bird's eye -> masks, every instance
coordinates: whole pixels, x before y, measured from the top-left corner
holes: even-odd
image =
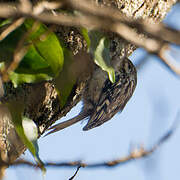
[[[128,63],[129,72],[131,72],[131,65]]]

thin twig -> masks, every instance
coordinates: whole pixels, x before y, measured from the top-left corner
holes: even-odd
[[[138,149],[136,149],[129,154],[129,155],[122,158],[110,161],[105,162],[93,163],[94,164],[85,163],[81,162],[83,161],[65,162],[58,163],[56,162],[48,162],[44,163],[44,166],[47,167],[56,167],[58,168],[63,167],[70,168],[75,167],[94,168],[110,167],[114,167],[118,165],[123,165],[133,161],[134,160],[143,158],[147,157],[157,150],[159,148],[166,142],[171,138],[177,128],[179,124],[180,116],[180,110],[177,114],[175,121],[174,120],[172,127],[155,143],[149,150],[145,150],[142,146]],[[29,167],[36,168],[41,168],[40,166],[29,161],[21,159],[18,160],[12,163],[8,163],[4,162],[3,164],[1,161],[1,166],[22,166],[24,167],[25,165]]]
[[[33,12],[35,14],[39,14],[46,10],[55,10],[61,7],[62,7],[63,3],[64,2],[52,2],[45,1],[38,3],[35,7],[34,5]]]
[[[22,17],[20,18],[10,25],[9,26],[8,28],[3,31],[0,35],[0,41],[4,39],[9,34],[20,26],[24,23],[25,19],[26,18]],[[20,0],[20,4],[17,6],[19,10],[21,10],[23,12],[29,12],[27,13],[31,12],[32,8],[32,5],[30,1],[28,0]]]
[[[75,8],[82,12],[86,12],[89,13],[85,15],[81,14],[81,15],[86,17],[89,22],[87,24],[91,27],[93,23],[89,18],[92,19],[92,15],[94,17],[97,22],[101,22],[97,28],[101,28],[102,23],[106,25],[106,29],[110,26],[107,26],[107,22],[121,23],[129,27],[130,28],[135,28],[139,30],[137,31],[142,31],[151,35],[152,35],[152,37],[160,39],[167,42],[171,42],[180,45],[180,31],[167,27],[162,23],[156,24],[152,24],[143,19],[139,20],[136,20],[132,18],[129,18],[124,15],[117,10],[109,7],[101,7],[101,8],[93,3],[89,3],[89,1],[80,0],[81,2],[76,3],[77,0],[75,1],[67,1]],[[71,16],[62,16],[62,13],[57,14],[58,18],[54,18],[56,17],[51,13],[43,13],[46,8],[47,8],[46,3],[45,4],[43,3],[38,5],[34,7],[34,11],[31,13],[27,11],[25,12],[18,8],[19,7],[14,8],[14,5],[12,5],[8,3],[1,3],[0,10],[0,17],[18,17],[16,16],[32,17],[43,22],[61,24],[72,26],[72,25],[77,26],[84,26],[82,25],[87,23],[81,21],[81,20],[78,21],[79,17],[75,17],[76,21],[72,21]],[[50,5],[49,9],[57,9],[57,8],[62,6],[63,2],[62,4],[58,4],[55,2],[51,2]],[[37,10],[35,12],[35,9],[42,9],[37,13],[42,15],[40,17],[36,14]],[[64,17],[65,19],[62,18]]]
[[[176,39],[178,38],[175,36],[174,37],[174,33],[178,35],[177,36],[180,36],[180,32],[174,29],[166,27],[163,23],[159,23],[157,24],[151,23],[148,21],[142,19],[138,19],[136,20],[130,17],[128,17],[123,14],[118,10],[110,7],[103,7],[102,5],[100,9],[99,6],[94,3],[90,1],[84,0],[68,0],[68,2],[73,8],[88,14],[97,16],[102,18],[103,19],[109,19],[116,22],[122,23],[128,26],[136,28],[139,32],[145,32],[149,34],[154,36],[154,38],[156,38],[164,40],[168,42],[170,41],[170,42],[179,44],[180,43],[180,39]]]
[[[60,8],[63,4],[62,2],[48,2],[44,1],[40,3],[39,3],[35,6],[33,8],[33,14],[36,14],[37,15],[41,13],[46,10],[52,10]],[[26,18],[22,17],[17,20],[6,29],[0,34],[0,41],[1,41],[9,34],[20,26],[24,23],[25,19]],[[21,4],[19,6],[20,11],[23,12],[27,13],[31,13],[32,5],[30,2],[31,1],[26,1],[22,0]]]
[[[6,28],[0,35],[0,41],[1,41],[9,35],[9,34],[20,26],[24,23],[25,18],[20,18]]]
[[[16,48],[14,52],[14,55],[13,60],[9,66],[4,70],[2,72],[2,78],[3,82],[7,82],[9,79],[9,74],[15,70],[27,52],[29,48],[30,44],[29,44],[25,46],[24,44],[30,34],[38,27],[39,23],[35,22],[32,27],[32,28],[29,29],[22,37],[18,43]]]
[[[76,171],[74,175],[70,178],[69,179],[69,180],[73,180],[75,176],[76,176],[78,172],[81,167],[82,166],[78,166]]]
[[[180,75],[180,62],[175,61],[172,56],[169,55],[168,50],[170,49],[169,45],[165,45],[158,54],[162,61],[167,67],[171,69],[171,71],[177,73],[175,74]]]

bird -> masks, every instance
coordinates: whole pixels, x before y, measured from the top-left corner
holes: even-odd
[[[133,94],[137,83],[137,74],[136,69],[132,62],[126,57],[122,58],[115,59],[117,61],[112,61],[113,67],[115,70],[115,82],[113,83],[108,79],[107,73],[100,68],[99,67],[95,70],[87,84],[83,94],[83,106],[82,110],[78,115],[71,119],[53,126],[47,130],[53,130],[46,134],[48,135],[61,130],[80,121],[84,119],[89,118],[88,123],[84,126],[83,130],[86,131],[99,126],[111,119],[115,114],[122,111],[129,100]]]

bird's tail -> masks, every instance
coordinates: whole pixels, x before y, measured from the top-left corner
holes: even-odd
[[[83,110],[80,114],[73,118],[66,121],[60,123],[56,125],[52,126],[49,128],[47,129],[49,130],[53,130],[49,132],[44,136],[46,136],[56,132],[66,128],[82,120],[88,116],[89,116],[89,113],[84,111]]]

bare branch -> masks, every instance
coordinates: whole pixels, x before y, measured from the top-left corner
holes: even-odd
[[[65,15],[61,13],[56,13],[56,17],[51,13],[47,13],[43,12],[48,6],[48,9],[55,9],[59,8],[62,4],[54,2],[49,3],[45,2],[39,4],[33,8],[34,10],[32,13],[28,11],[23,11],[17,6],[12,5],[8,3],[1,3],[0,10],[0,17],[16,17],[20,16],[33,18],[39,20],[43,22],[53,23],[62,25],[73,26],[85,26],[91,28],[99,28],[114,31],[114,29],[119,32],[117,29],[123,27],[122,24],[123,24],[125,29],[125,27],[129,27],[130,29],[135,28],[139,31],[152,35],[152,37],[157,38],[162,40],[180,45],[180,31],[167,27],[162,23],[155,24],[143,19],[138,20],[132,19],[134,18],[129,18],[124,15],[117,10],[109,7],[104,7],[98,8],[100,7],[87,1],[83,1],[76,3],[76,1],[69,1],[74,8],[86,14],[81,14],[81,16],[75,16]],[[107,24],[112,24],[116,27],[113,29]],[[140,46],[142,44],[136,44]],[[39,16],[36,15],[39,14]]]
[[[39,3],[35,6],[34,5],[33,12],[35,14],[39,14],[46,10],[54,10],[60,8],[63,4],[63,2],[53,2],[43,1]]]
[[[118,165],[123,165],[132,161],[138,159],[144,158],[150,155],[163,145],[166,142],[171,138],[177,128],[179,124],[180,116],[180,110],[177,114],[176,118],[172,126],[149,150],[148,149],[146,150],[142,147],[133,151],[127,156],[122,158],[106,162],[102,162],[90,164],[88,163],[84,163],[80,161],[68,162],[63,162],[59,163],[55,162],[48,162],[44,163],[44,166],[47,167],[59,167],[57,168],[64,167],[70,167],[68,168],[74,167],[78,167],[78,170],[80,167],[89,168],[93,168],[110,167],[114,167]],[[25,165],[29,167],[37,168],[41,168],[40,166],[29,161],[21,159],[19,159],[13,163],[9,163],[9,164],[5,162],[1,162],[1,166],[23,166]]]
[[[29,29],[22,37],[18,43],[16,48],[14,52],[14,55],[13,60],[7,69],[3,70],[2,73],[2,79],[5,83],[6,82],[9,80],[9,74],[16,69],[20,62],[23,58],[27,52],[29,48],[29,45],[27,45],[25,46],[24,44],[27,38],[32,31],[38,27],[36,26],[40,23],[35,22],[32,27],[32,28]],[[23,20],[20,22],[24,21],[24,18],[19,18]]]
[[[78,166],[76,171],[75,174],[68,180],[73,180],[75,176],[76,176],[78,172],[81,167],[82,166]]]
[[[0,35],[0,41],[1,41],[9,35],[9,34],[20,26],[24,23],[25,18],[20,18],[6,28]]]
[[[167,52],[170,48],[169,45],[167,45],[163,46],[163,47],[158,54],[162,61],[167,67],[171,69],[171,71],[177,74],[178,75],[180,75],[180,63],[179,63],[173,59],[174,58],[167,53]]]

